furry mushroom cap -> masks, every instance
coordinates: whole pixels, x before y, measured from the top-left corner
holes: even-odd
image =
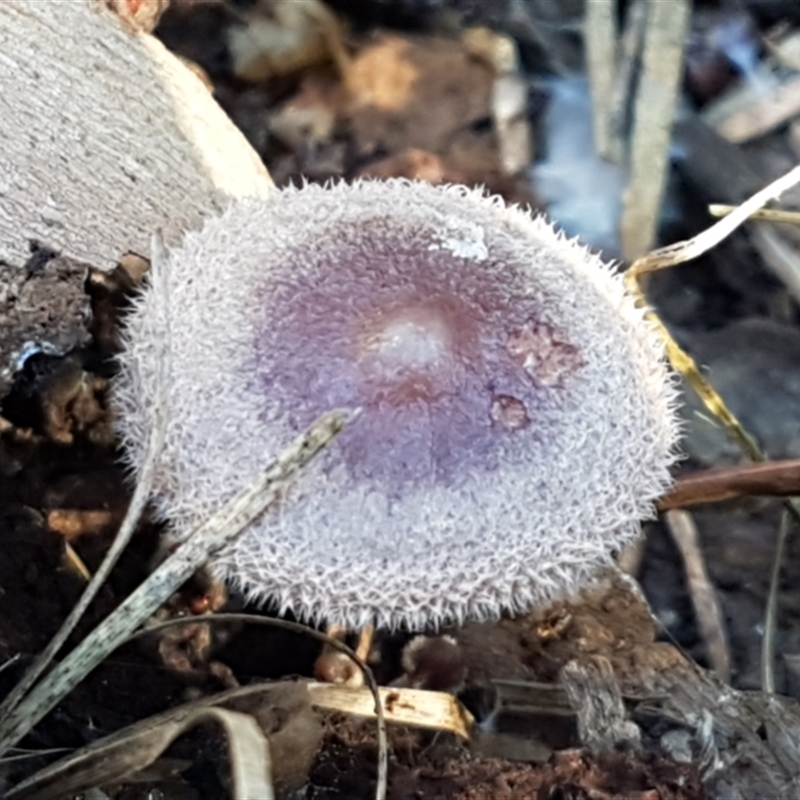
[[[167,442],[156,477],[156,500],[175,540],[183,540],[225,502],[252,483],[274,455],[323,411],[343,407],[363,410],[281,501],[214,558],[212,569],[247,595],[309,620],[419,628],[448,620],[483,619],[544,604],[577,591],[637,534],[639,521],[653,513],[653,501],[667,488],[677,435],[675,392],[659,341],[611,268],[540,218],[473,190],[395,180],[283,190],[270,199],[238,202],[169,254],[172,370]],[[157,366],[153,361],[156,310],[150,287],[144,291],[131,315],[115,398],[118,426],[135,474],[141,467],[153,409]]]

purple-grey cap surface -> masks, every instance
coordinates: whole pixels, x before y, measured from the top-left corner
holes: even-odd
[[[361,414],[309,468],[285,497],[214,558],[213,571],[250,596],[310,620],[415,627],[527,609],[575,593],[636,536],[640,520],[653,514],[653,501],[668,487],[677,438],[676,393],[658,338],[612,268],[538,218],[473,190],[396,180],[284,190],[268,200],[238,202],[171,253],[168,266],[172,367],[166,447],[157,470],[155,501],[175,540],[182,540],[234,495],[248,487],[275,454],[325,410],[359,407]],[[129,320],[115,396],[118,426],[134,476],[141,467],[155,400],[155,306],[150,287],[142,293]]]

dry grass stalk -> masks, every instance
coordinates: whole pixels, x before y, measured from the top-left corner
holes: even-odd
[[[243,613],[228,613],[222,612],[209,617],[207,621],[216,623],[237,622],[283,629],[316,639],[327,649],[347,657],[360,670],[367,687],[352,688],[352,695],[337,695],[334,690],[329,694],[322,689],[328,685],[332,689],[351,688],[318,683],[308,683],[309,691],[313,691],[316,705],[333,710],[375,718],[377,723],[378,764],[375,800],[385,799],[388,783],[388,739],[386,729],[386,720],[418,727],[426,727],[449,731],[466,738],[472,722],[471,714],[453,697],[448,694],[449,702],[443,697],[434,697],[442,693],[428,692],[431,697],[420,700],[415,696],[397,695],[390,698],[379,688],[372,672],[365,660],[367,654],[350,649],[337,636],[321,632],[300,623]],[[192,623],[194,618],[175,618],[138,630],[130,639],[153,634],[168,628]],[[242,691],[257,691],[258,687],[245,687]],[[263,684],[265,688],[276,684]]]
[[[744,202],[720,221],[691,239],[655,250],[633,263],[625,276],[628,287],[643,307],[647,305],[647,299],[639,283],[643,275],[689,261],[703,254],[720,242],[770,201],[778,198],[785,192],[800,182],[800,167],[795,167]],[[744,454],[753,461],[763,462],[767,459],[756,442],[730,410],[714,387],[702,374],[696,362],[678,344],[655,312],[649,311],[648,316],[664,342],[670,363],[684,378],[708,409],[723,425]],[[783,503],[795,520],[800,521],[800,502],[790,497]]]
[[[210,710],[222,713],[224,709],[210,708],[246,698],[269,704],[286,702],[285,694],[306,693],[315,707],[377,719],[379,756],[375,797],[380,800],[386,796],[388,773],[388,745],[386,721],[418,727],[449,731],[467,739],[474,720],[453,696],[437,692],[379,689],[372,672],[361,656],[335,638],[298,623],[243,613],[220,613],[209,617],[207,621],[222,624],[230,622],[279,628],[315,638],[333,651],[349,658],[362,674],[367,686],[356,689],[320,683],[270,682],[234,689],[184,705],[142,721],[83,748],[40,771],[14,788],[10,796],[24,800],[47,797],[57,785],[60,791],[80,792],[90,788],[125,779],[150,765],[175,738],[194,725],[205,722]],[[259,754],[263,737],[258,735],[239,716],[217,719],[229,735],[231,752],[242,742],[243,752],[248,754],[250,775],[241,775],[242,769],[232,763],[235,797],[269,797],[261,790],[252,790],[252,783],[270,774],[270,764]],[[195,617],[183,617],[148,626],[134,633],[129,639],[155,635],[167,629],[194,623]],[[271,777],[280,784],[282,774],[298,765],[276,764]],[[285,714],[298,710],[288,707]]]
[[[649,305],[639,282],[644,275],[694,259],[718,244],[746,221],[755,212],[800,182],[800,167],[796,167],[754,195],[721,220],[691,239],[655,250],[635,261],[625,275],[628,288],[637,297],[642,306]],[[651,311],[649,317],[665,344],[670,363],[685,379],[694,390],[710,412],[720,421],[747,457],[755,461],[764,461],[765,457],[758,446],[710,383],[704,377],[695,361],[680,347],[657,315]]]
[[[759,225],[751,229],[751,238],[754,245],[770,269],[785,283],[787,288],[796,300],[800,301],[800,261],[796,247],[786,240],[773,225]],[[759,221],[800,225],[800,212],[781,209],[761,209],[753,214],[751,219]],[[723,217],[732,212],[736,206],[714,204],[708,207],[711,215],[717,217]]]
[[[690,514],[681,510],[672,510],[665,513],[665,523],[682,557],[689,591],[701,634],[705,640],[707,653],[712,667],[720,678],[727,683],[731,680],[731,655],[721,607],[719,601],[705,565],[697,528]]]
[[[587,67],[592,95],[593,132],[596,152],[601,158],[612,158],[612,116],[614,109],[611,101],[614,88],[617,63],[617,27],[616,23],[617,7],[617,0],[596,0],[586,5],[584,28],[584,38],[587,60]]]
[[[777,198],[800,181],[800,167],[796,167],[754,195],[710,228],[693,238],[652,252],[634,263],[626,275],[629,289],[638,296],[643,306],[648,302],[638,282],[643,275],[693,259],[716,245],[770,201]],[[755,462],[764,462],[766,457],[754,439],[744,428],[712,385],[701,373],[696,363],[674,340],[668,330],[655,313],[651,311],[648,316],[659,331],[666,346],[668,358],[675,369],[680,372],[708,409],[723,425],[745,455]],[[762,646],[762,683],[765,691],[774,690],[772,658],[774,637],[778,579],[788,527],[788,516],[800,522],[800,502],[795,497],[784,500],[785,511],[775,555],[770,592],[765,618],[765,634]]]
[[[668,157],[672,127],[681,81],[683,66],[683,50],[690,19],[690,4],[684,0],[667,3],[650,0],[647,9],[647,28],[645,34],[642,74],[639,83],[634,113],[634,126],[630,148],[630,166],[631,180],[625,195],[621,234],[623,254],[630,262],[650,249],[655,239],[656,223],[666,184]]]
[[[751,220],[760,220],[784,223],[795,225],[800,225],[800,212],[781,209],[767,209],[765,208],[753,213],[750,217]],[[724,204],[711,204],[708,208],[709,213],[713,216],[718,218],[722,218],[734,211],[738,207]]]
[[[154,763],[179,736],[199,725],[213,723],[222,728],[228,741],[228,759],[231,774],[232,796],[238,798],[258,798],[262,800],[274,800],[269,742],[253,717],[248,714],[216,707],[207,702],[191,708],[182,706],[138,724],[79,751],[38,772],[12,789],[6,796],[10,800],[48,800],[54,796],[76,795],[106,785],[125,780]]]
[[[332,411],[322,416],[306,431],[294,440],[250,488],[237,496],[170,555],[162,565],[36,687],[0,724],[0,754],[4,753],[24,736],[51,709],[112,651],[127,638],[218,549],[285,493],[300,471],[322,450],[329,445],[352,417],[352,412]]]
[[[89,582],[81,597],[47,647],[37,658],[20,681],[0,705],[0,737],[7,721],[15,708],[58,653],[108,576],[131,538],[152,492],[155,469],[163,447],[166,431],[167,416],[166,387],[169,380],[171,359],[170,346],[169,300],[166,285],[166,250],[160,235],[155,235],[151,241],[152,265],[149,279],[157,290],[158,304],[156,315],[161,335],[154,356],[157,366],[158,398],[152,409],[154,424],[145,447],[147,453],[146,466],[138,481],[125,516],[113,542],[96,573]]]
[[[620,51],[614,85],[610,100],[610,105],[607,159],[615,163],[621,163],[625,155],[625,140],[627,133],[627,121],[628,107],[636,81],[637,71],[641,56],[647,22],[647,0],[635,0],[629,5],[626,15],[625,24],[620,41]]]

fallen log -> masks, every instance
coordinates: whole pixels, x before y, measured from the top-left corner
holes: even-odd
[[[136,29],[98,0],[4,0],[0,5],[0,323],[0,396],[4,392],[21,358],[35,346],[60,354],[83,342],[85,309],[82,299],[86,264],[108,270],[128,250],[147,255],[151,233],[160,228],[168,244],[177,242],[184,231],[199,227],[203,219],[222,210],[232,198],[266,195],[274,186],[261,160],[213,98],[204,82],[151,35]],[[53,253],[69,260],[50,272],[41,267]],[[53,305],[67,309],[69,318],[54,319]]]

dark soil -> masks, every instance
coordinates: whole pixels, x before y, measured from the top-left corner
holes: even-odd
[[[0,698],[9,690],[58,628],[86,585],[75,559],[67,559],[67,544],[91,573],[98,567],[125,509],[129,492],[106,412],[107,381],[113,374],[114,325],[126,291],[99,299],[96,289],[66,305],[70,356],[29,358],[0,412],[12,425],[0,431],[0,667]],[[508,716],[491,753],[446,735],[392,729],[388,796],[394,800],[522,800],[690,799],[706,797],[696,766],[677,763],[657,749],[658,734],[645,738],[643,750],[623,749],[597,754],[578,749],[574,718],[533,730],[529,719],[515,720]],[[168,647],[149,639],[125,645],[104,662],[20,744],[30,757],[0,765],[0,791],[53,760],[35,751],[79,747],[191,698],[221,690],[229,673],[241,683],[311,675],[320,647],[309,637],[259,627],[212,626],[202,631],[210,643],[194,653],[191,641],[177,640]],[[177,2],[159,30],[166,44],[202,65],[214,81],[216,94],[283,185],[306,175],[315,180],[362,175],[410,174],[420,164],[417,141],[396,142],[394,121],[340,117],[328,138],[316,147],[293,147],[266,132],[268,123],[280,102],[331,89],[330,66],[316,65],[305,73],[251,85],[233,77],[222,33],[241,3],[194,7]],[[623,687],[656,652],[669,664],[674,651],[653,641],[653,620],[628,595],[617,593],[585,615],[554,608],[549,614],[454,630],[467,676],[460,698],[484,722],[496,699],[493,681],[515,679],[557,684],[564,664],[579,653],[608,657]],[[722,603],[733,665],[732,686],[758,689],[762,625],[780,508],[776,501],[747,501],[703,510],[696,515],[709,572]],[[656,301],[690,347],[694,337],[741,319],[767,319],[797,329],[797,308],[743,240],[695,272],[687,267],[651,287]],[[487,121],[473,109],[451,131],[451,120],[434,119],[437,104],[426,97],[424,107],[410,110],[417,126],[429,115],[427,167],[434,161],[442,180],[482,183],[510,199],[537,204],[527,178],[502,174]],[[225,750],[220,735],[204,732],[182,738],[136,783],[104,788],[113,800],[137,800],[154,797],[206,800],[228,796]],[[373,724],[327,715],[323,742],[299,797],[318,800],[374,797],[376,750]],[[647,525],[647,544],[638,577],[663,628],[659,635],[677,642],[699,665],[709,665],[686,586],[681,556],[662,526]],[[392,2],[352,4],[349,11],[355,48],[375,34],[375,25],[392,25],[409,35],[441,33],[440,11],[448,11],[448,26],[482,18],[481,4]],[[158,558],[159,525],[146,519],[70,643],[74,644],[140,584]],[[800,545],[791,541],[779,593],[778,690],[800,698]],[[708,221],[698,210],[707,198],[676,173],[682,206],[680,224],[670,230],[673,237],[693,232]],[[378,638],[377,678],[385,684],[401,676],[400,654],[410,635],[385,635]],[[104,524],[76,516],[77,533],[68,540],[55,530],[49,512],[107,511]],[[199,580],[172,602],[169,614],[202,607],[207,587]],[[514,737],[541,742],[540,756],[515,759]],[[93,302],[94,328],[74,331],[75,313]],[[545,57],[528,41],[520,42],[526,64],[539,69]],[[710,464],[697,454],[680,469],[697,469]],[[754,353],[756,362],[778,356],[766,350]],[[244,603],[234,597],[226,607],[241,610]],[[531,93],[532,123],[539,107]],[[574,45],[565,38],[566,61]],[[377,129],[385,138],[371,147]],[[721,353],[735,364],[737,352]],[[774,417],[756,424],[780,424]]]

